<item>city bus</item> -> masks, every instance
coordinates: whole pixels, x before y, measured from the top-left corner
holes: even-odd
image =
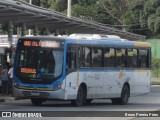
[[[14,87],[13,94],[16,97],[23,97],[31,99],[32,105],[40,105],[44,102],[48,100],[64,100],[71,101],[71,104],[77,106],[81,106],[85,104],[89,104],[95,99],[111,99],[112,104],[127,104],[131,96],[142,95],[150,92],[151,80],[151,45],[146,42],[129,41],[113,35],[85,34],[73,34],[66,37],[53,37],[43,36],[27,37],[23,37],[18,40],[15,56],[14,66],[13,89]]]

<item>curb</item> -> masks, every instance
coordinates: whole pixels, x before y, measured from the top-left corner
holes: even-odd
[[[0,102],[5,102],[7,100],[11,101],[18,100],[22,100],[27,98],[14,97],[9,97],[11,96],[7,97],[2,97],[2,99],[0,99]]]
[[[160,87],[160,83],[159,85],[153,84],[155,85],[151,85],[151,87]]]
[[[5,99],[0,99],[0,102],[5,102]]]
[[[27,98],[15,97],[14,100],[20,100],[27,99]]]

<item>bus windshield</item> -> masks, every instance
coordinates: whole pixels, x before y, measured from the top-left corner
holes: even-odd
[[[29,83],[48,83],[52,82],[62,75],[63,59],[63,51],[59,49],[47,48],[36,48],[32,47],[26,48],[21,47],[21,49],[18,49],[17,54],[16,72],[18,77],[19,77],[23,80],[22,81]]]

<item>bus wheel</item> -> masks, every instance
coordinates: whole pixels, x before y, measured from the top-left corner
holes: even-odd
[[[76,100],[72,100],[71,103],[73,106],[82,106],[84,103],[86,99],[85,92],[86,92],[81,85],[78,90],[77,96]]]
[[[42,104],[43,100],[38,98],[31,98],[31,101],[33,105],[38,106]]]
[[[129,87],[126,85],[124,85],[122,89],[121,96],[120,98],[114,98],[110,100],[112,100],[112,104],[121,104],[122,105],[127,104],[128,100],[129,100],[130,92]]]
[[[129,100],[130,92],[129,87],[126,85],[125,84],[122,90],[120,101],[120,104],[127,104]]]

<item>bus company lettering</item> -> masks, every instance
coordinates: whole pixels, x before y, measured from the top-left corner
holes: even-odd
[[[91,79],[99,80],[100,78],[100,74],[88,74],[88,78]]]

